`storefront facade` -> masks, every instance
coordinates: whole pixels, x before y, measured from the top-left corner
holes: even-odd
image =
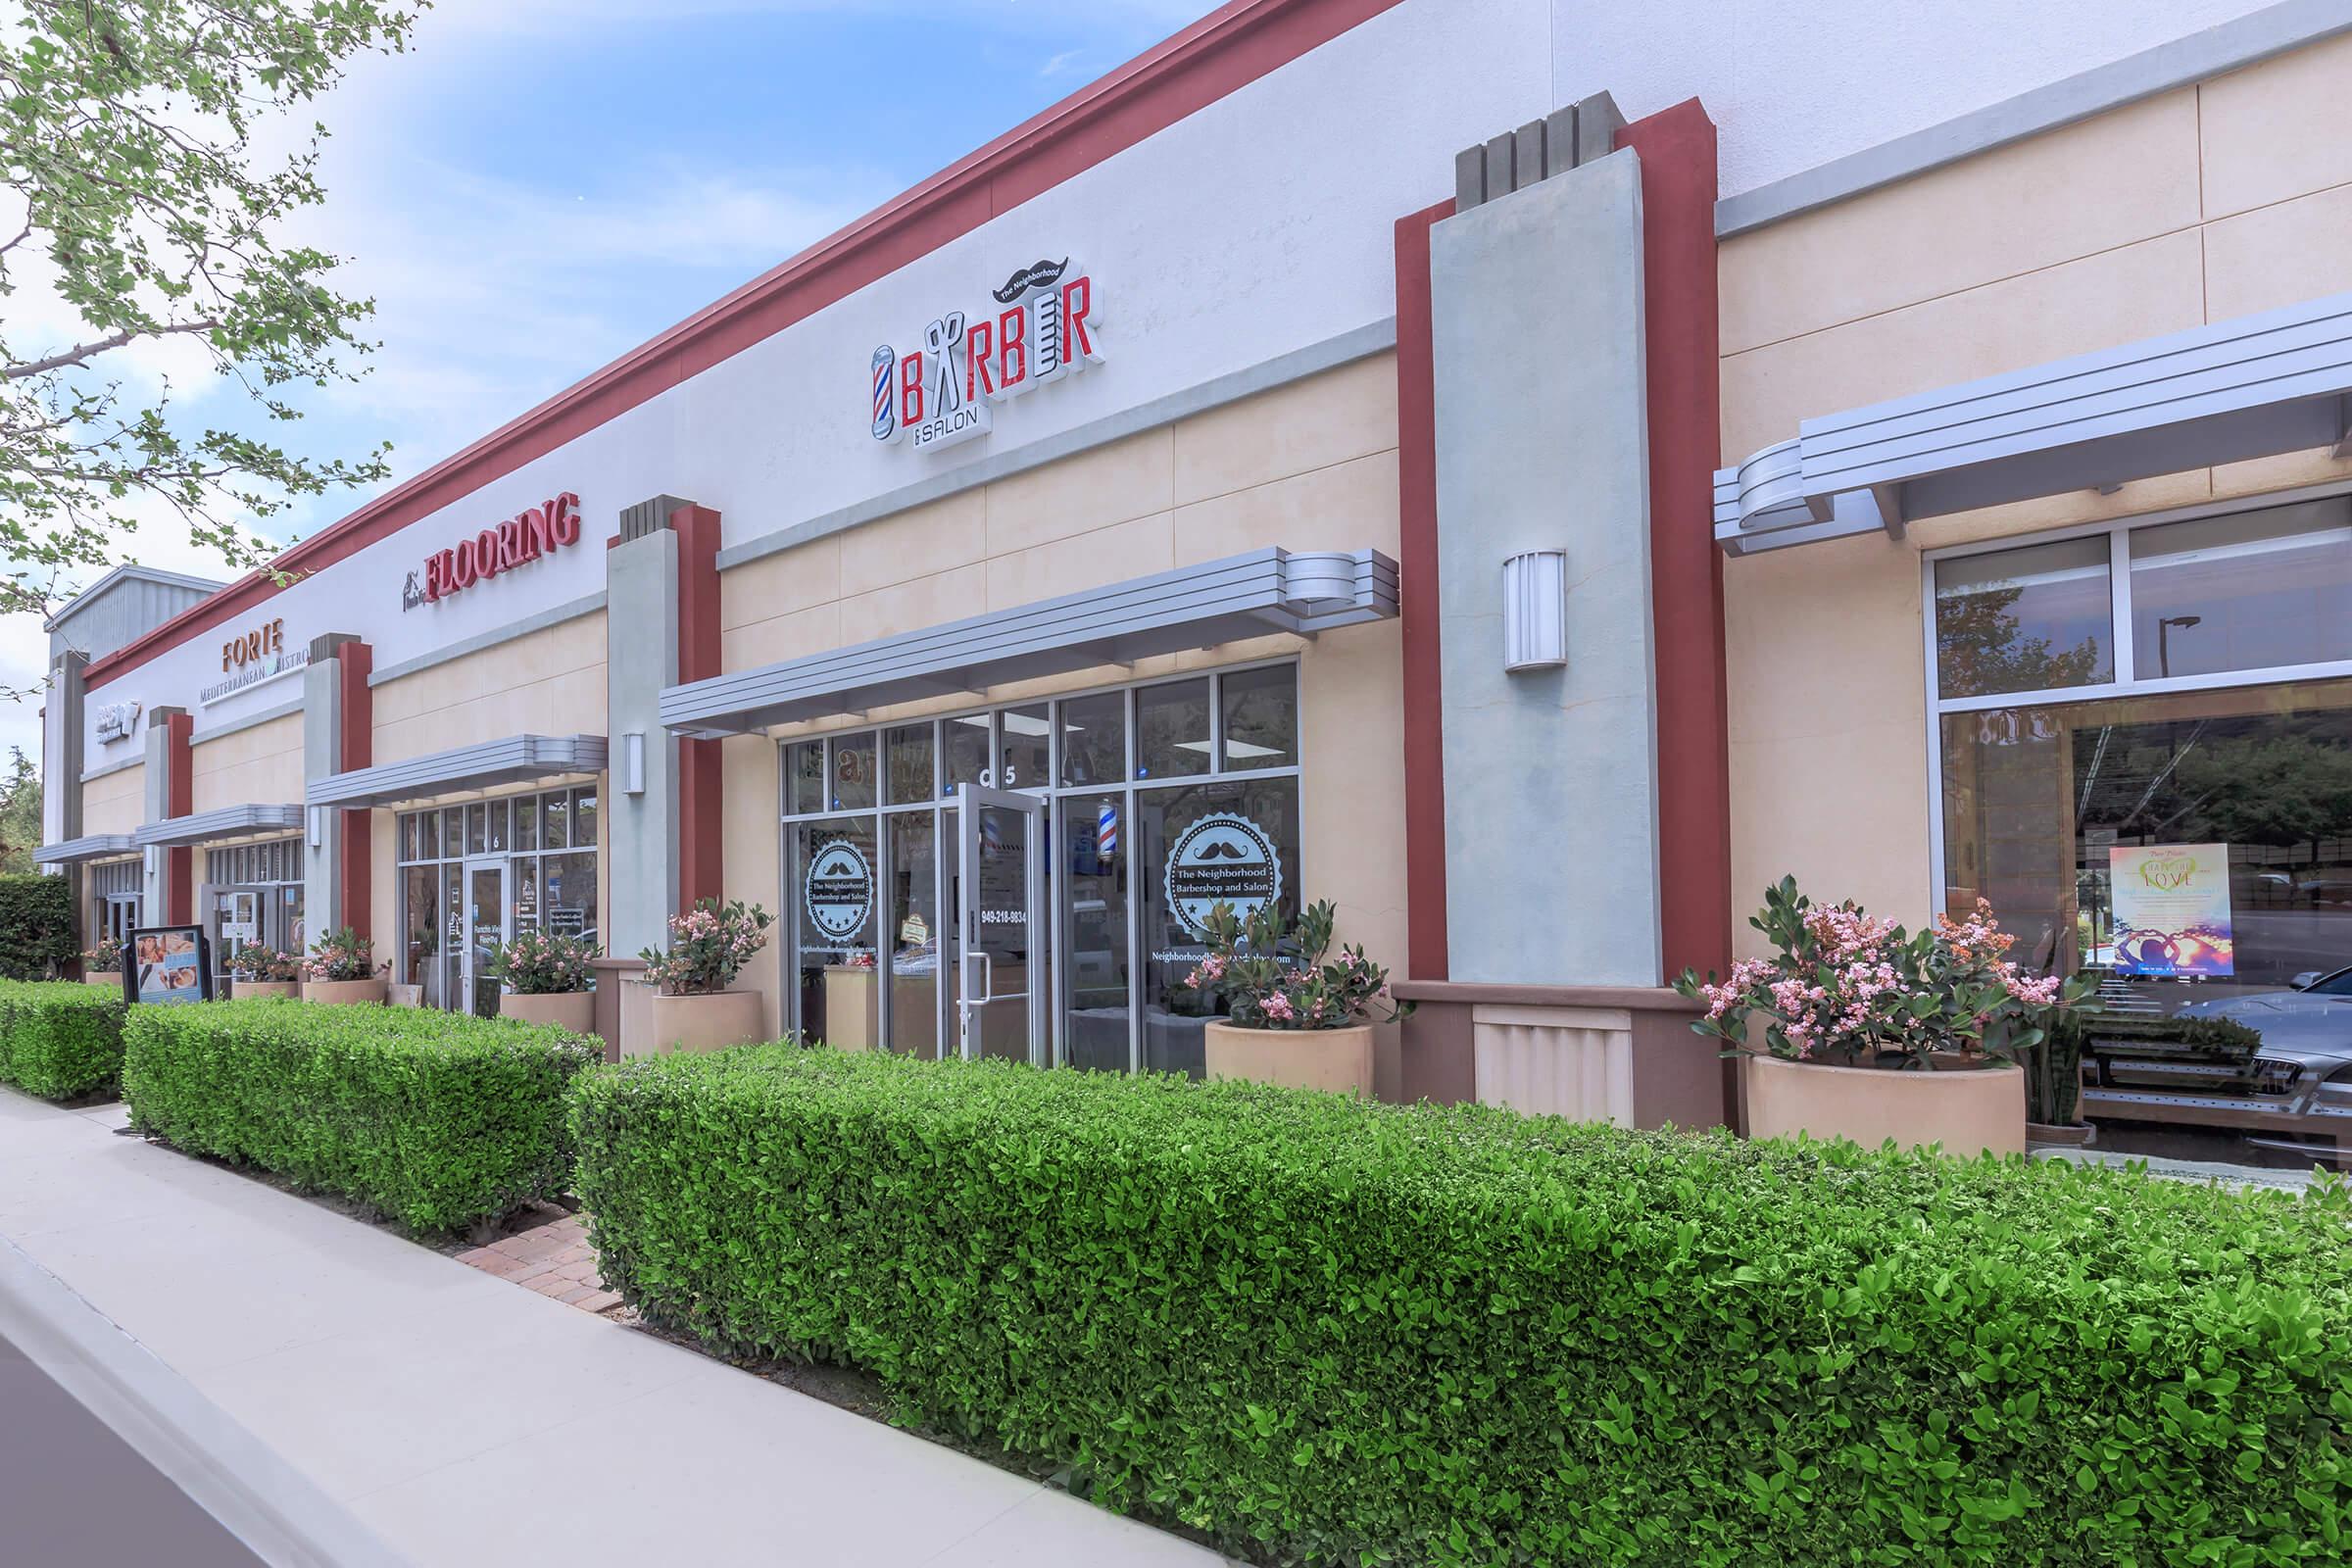
[[[61,617],[49,717],[49,862],[79,877],[88,922],[202,917],[277,945],[354,924],[425,1005],[481,1006],[489,946],[529,927],[597,939],[615,999],[671,913],[710,896],[762,904],[780,923],[752,972],[768,1027],[860,1048],[1191,1072],[1218,998],[1187,989],[1205,905],[1324,901],[1422,1007],[1380,1044],[1379,1089],[1642,1122],[1737,1116],[1667,982],[1748,950],[1740,915],[1780,875],[1913,922],[1988,897],[2054,967],[2162,948],[2114,897],[2111,852],[2223,844],[2247,987],[2345,963],[2340,705],[2352,492],[2324,330],[2348,220],[2324,107],[2352,77],[2343,24],[2294,6],[2103,7],[2114,34],[2055,81],[2043,18],[2001,39],[1890,40],[1871,86],[1841,81],[1834,51],[1629,18],[1599,29],[1542,0],[1244,0],[290,552],[298,582],[100,585],[76,608],[128,633],[104,642]],[[2164,400],[2156,339],[2299,309],[2292,397]],[[2034,372],[2104,354],[2139,365],[2147,416],[2082,408],[2064,442],[2029,440]],[[1965,389],[2005,378],[2004,431],[1964,453]],[[1851,441],[1933,405],[1947,421],[1858,456]],[[1344,170],[1289,147],[1296,125],[1348,150]]]

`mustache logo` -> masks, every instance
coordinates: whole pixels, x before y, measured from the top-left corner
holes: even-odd
[[[1044,288],[1058,282],[1070,263],[1066,257],[1060,263],[1043,260],[1026,268],[1016,270],[1002,288],[993,291],[993,296],[1000,304],[1012,305],[1032,288]]]
[[[1247,852],[1240,846],[1232,843],[1211,841],[1202,845],[1196,856],[1196,862],[1221,858],[1238,860],[1248,858]]]

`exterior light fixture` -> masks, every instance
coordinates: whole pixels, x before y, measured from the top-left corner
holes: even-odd
[[[1566,628],[1566,560],[1564,550],[1542,550],[1507,557],[1503,564],[1504,669],[1508,673],[1563,666],[1567,661]]]
[[[646,788],[646,738],[643,732],[624,732],[623,794],[630,796],[643,796]]]
[[[313,807],[308,809],[308,845],[315,850],[322,848],[324,841],[324,818],[325,812],[323,808]]]

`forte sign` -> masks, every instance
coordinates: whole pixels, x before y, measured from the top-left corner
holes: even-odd
[[[582,533],[577,494],[565,492],[431,555],[425,561],[421,581],[412,572],[403,608],[440,601],[480,582],[577,543]]]
[[[1063,377],[1102,359],[1099,333],[1100,318],[1090,274],[1065,261],[1042,261],[1017,270],[993,296],[999,308],[968,318],[960,310],[935,318],[923,330],[920,346],[903,355],[888,343],[876,347],[870,359],[870,434],[886,444],[904,439],[916,451],[944,448],[987,434],[993,423],[993,406]]]

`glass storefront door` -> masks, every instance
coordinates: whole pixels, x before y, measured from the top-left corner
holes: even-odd
[[[957,1009],[960,1051],[967,1058],[987,1056],[1042,1063],[1046,1060],[1050,952],[1045,911],[1045,800],[966,783],[958,786],[957,962],[959,979]]]
[[[461,995],[476,1016],[496,1016],[499,983],[486,972],[495,948],[510,938],[508,883],[511,862],[502,858],[465,861],[465,931],[460,953],[463,977]]]

